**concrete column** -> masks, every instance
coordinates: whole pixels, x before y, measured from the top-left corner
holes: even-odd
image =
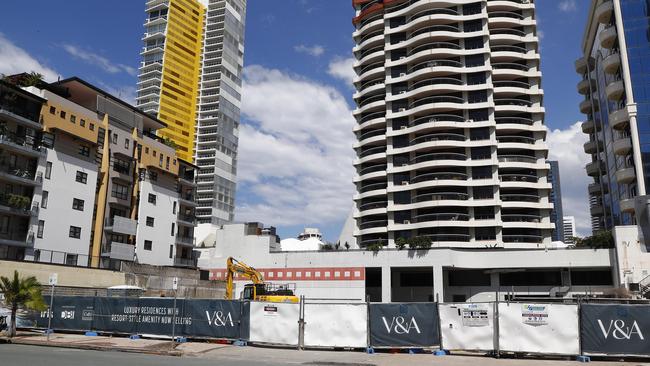
[[[391,279],[391,266],[385,266],[381,268],[382,274],[381,272],[382,298],[382,303],[391,303],[391,290],[392,286]]]
[[[434,301],[444,302],[444,288],[443,267],[441,266],[433,266],[433,291]]]

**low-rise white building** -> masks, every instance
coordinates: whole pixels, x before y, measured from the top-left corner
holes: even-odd
[[[211,272],[211,279],[224,281],[226,274],[226,259],[231,256],[256,268],[268,282],[295,283],[299,296],[345,300],[366,300],[386,302],[421,301],[479,301],[520,297],[567,297],[583,295],[600,295],[619,281],[612,270],[613,249],[560,249],[550,248],[528,249],[458,248],[434,247],[429,250],[383,249],[376,252],[341,248],[334,251],[286,252],[277,251],[277,238],[262,234],[259,223],[251,224],[233,224],[213,228],[214,247],[202,249],[198,267]],[[236,295],[249,280],[236,277]]]

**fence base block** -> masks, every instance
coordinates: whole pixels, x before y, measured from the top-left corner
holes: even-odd
[[[85,332],[85,336],[94,337],[98,336],[98,333],[93,331],[87,331],[89,332]]]
[[[445,356],[449,354],[448,351],[440,349],[441,350],[435,350],[433,353],[434,356]]]
[[[242,347],[247,346],[247,342],[243,340],[237,340],[232,343],[235,347],[236,346]]]
[[[366,349],[366,353],[369,354],[375,354],[375,352],[374,348],[370,347],[369,347]]]
[[[590,362],[590,357],[588,356],[577,356],[576,359],[576,361],[586,363],[586,362]]]
[[[53,334],[54,332],[54,330],[52,329],[46,329],[44,332],[44,334]]]
[[[187,338],[183,337],[177,337],[176,339],[175,337],[175,342],[180,343],[187,343]]]
[[[138,335],[130,335],[129,339],[132,340],[136,340],[140,339],[140,336]]]

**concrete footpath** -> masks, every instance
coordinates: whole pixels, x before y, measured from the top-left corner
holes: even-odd
[[[205,342],[192,342],[173,344],[168,340],[150,339],[142,339],[132,340],[128,338],[99,336],[91,337],[75,334],[51,334],[49,342],[44,334],[26,332],[19,332],[18,336],[10,340],[0,339],[6,342],[18,345],[65,348],[92,351],[109,351],[139,353],[141,357],[175,356],[184,358],[183,363],[201,363],[205,361],[218,361],[225,364],[256,365],[282,365],[293,364],[317,366],[322,365],[348,366],[419,365],[446,365],[473,366],[477,364],[484,365],[553,365],[574,365],[578,364],[573,358],[557,359],[553,360],[525,358],[511,359],[503,358],[497,359],[483,355],[459,354],[448,356],[434,356],[430,353],[414,354],[401,353],[397,354],[385,353],[378,353],[371,355],[361,352],[322,350],[298,351],[294,349],[289,349],[249,346],[241,347],[224,344]],[[592,361],[592,364],[605,365],[622,365],[622,360]],[[630,365],[650,365],[643,362],[648,360],[633,360],[624,363]],[[0,355],[3,348],[10,346],[0,344]]]

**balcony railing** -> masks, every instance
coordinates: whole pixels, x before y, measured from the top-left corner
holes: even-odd
[[[190,237],[178,235],[176,237],[176,242],[180,244],[189,245],[194,246],[196,244],[196,240],[194,237]]]
[[[412,203],[418,203],[431,201],[450,200],[463,200],[461,201],[469,200],[469,195],[465,193],[449,192],[439,192],[441,193],[425,194],[417,195],[412,199]]]

